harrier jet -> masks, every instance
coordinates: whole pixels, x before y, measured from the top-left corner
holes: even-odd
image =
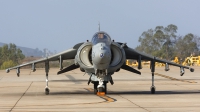
[[[97,94],[97,92],[102,92],[107,93],[107,83],[109,82],[112,84],[114,84],[112,77],[113,74],[120,71],[120,69],[128,70],[129,71],[137,74],[141,74],[141,72],[133,68],[126,65],[125,63],[126,59],[132,59],[137,60],[138,64],[138,69],[142,69],[142,66],[141,61],[144,60],[148,60],[151,62],[150,67],[152,75],[152,79],[151,92],[153,94],[155,93],[154,78],[155,66],[155,62],[164,63],[165,65],[165,70],[168,71],[169,69],[169,65],[180,67],[180,75],[182,76],[184,73],[184,69],[188,69],[192,72],[195,70],[192,68],[161,59],[139,52],[133,49],[128,47],[126,43],[115,42],[114,40],[111,40],[111,38],[106,32],[100,31],[99,32],[95,33],[91,41],[92,42],[87,41],[82,43],[77,44],[72,48],[57,54],[34,61],[23,64],[10,68],[6,69],[7,73],[12,69],[16,69],[17,74],[19,77],[20,73],[20,68],[24,66],[31,65],[32,67],[32,72],[36,71],[35,65],[39,63],[45,63],[46,81],[46,83],[45,94],[48,95],[50,91],[48,87],[48,83],[49,63],[51,61],[59,61],[60,69],[61,70],[57,72],[57,74],[61,74],[75,69],[80,68],[81,71],[87,73],[89,76],[88,84],[91,83],[94,85],[94,93]],[[71,65],[65,68],[63,68],[63,60],[71,60],[69,59],[74,59],[74,63]]]

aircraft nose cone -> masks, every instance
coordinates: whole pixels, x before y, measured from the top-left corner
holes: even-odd
[[[103,49],[105,50],[97,50],[94,52],[93,63],[98,69],[105,69],[109,66],[111,59],[111,54],[109,50],[107,49]]]
[[[98,52],[95,52],[95,61],[94,59],[95,63],[100,64],[109,63],[110,61],[111,56],[110,55],[109,51],[105,50],[102,50]]]

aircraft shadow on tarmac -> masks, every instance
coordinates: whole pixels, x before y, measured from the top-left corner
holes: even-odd
[[[156,93],[155,94],[151,94],[151,92],[149,91],[107,91],[109,92],[105,95],[109,95],[107,96],[112,95],[168,95],[183,94],[200,94],[200,91],[196,90],[198,91],[156,91]],[[54,96],[59,95],[81,95],[79,94],[84,95],[94,95],[94,93],[90,91],[84,90],[86,91],[82,90],[78,90],[80,91],[62,91],[54,92],[56,91],[50,92],[49,96],[50,95],[51,97],[51,95],[53,96],[56,95]],[[41,96],[45,95],[46,96],[44,92],[39,91],[37,92],[27,92],[23,95],[28,96]],[[15,95],[17,96],[23,94],[23,93],[18,92],[16,93],[6,93],[6,96],[15,96]]]
[[[166,95],[181,94],[200,94],[200,91],[156,91],[155,94],[152,94],[153,95],[162,95],[162,94]],[[108,92],[108,94],[113,94],[111,95],[116,94],[126,94],[131,95],[132,94],[147,95],[147,94],[151,95],[151,93],[150,91],[115,91],[111,92]]]
[[[162,94],[166,95],[181,94],[200,94],[200,90],[189,90],[185,91],[187,90],[181,91],[162,91],[157,90],[155,93],[155,95],[162,95]],[[132,95],[136,94],[137,96],[137,94],[142,95],[147,95],[147,94],[151,95],[151,92],[149,91],[133,91],[135,90],[129,91],[109,91],[108,89],[108,94],[106,95],[116,95],[123,94],[130,95],[134,94]],[[65,92],[67,91],[59,92],[50,92],[50,95],[57,95],[64,94],[62,95],[67,94],[94,94],[94,93],[90,91],[90,92],[86,90],[87,91],[85,91],[79,90],[81,91],[77,91]],[[86,82],[88,80],[51,80],[51,82],[72,82],[76,84],[82,84]]]
[[[151,94],[151,92],[149,91],[111,91],[113,92],[109,91],[108,91],[107,95],[148,95],[146,94],[153,95],[163,95],[161,94],[165,95],[169,95],[180,94],[200,94],[200,91],[156,91],[156,92],[155,94]],[[70,94],[74,94],[72,95],[79,94],[93,94],[93,92],[81,91],[68,92],[64,91],[66,92],[52,92],[48,95],[59,95],[63,94],[61,95]]]

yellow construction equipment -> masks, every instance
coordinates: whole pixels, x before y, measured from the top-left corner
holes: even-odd
[[[195,57],[191,56],[189,57],[187,57],[183,63],[182,64],[182,65],[189,66],[200,66],[200,56]]]
[[[126,60],[126,65],[133,67],[138,67],[138,62],[134,60]],[[150,61],[142,61],[142,66],[146,67],[150,67]],[[156,62],[156,65],[157,67],[161,67],[165,65],[166,64]]]
[[[185,58],[184,63],[183,61],[182,65],[187,66],[200,66],[200,56],[197,56],[195,57],[191,55],[190,57]],[[134,60],[126,60],[126,65],[133,67],[137,67],[138,66],[138,62]],[[145,66],[150,67],[150,61],[142,61],[142,66]],[[179,57],[175,57],[174,60],[172,60],[174,63],[181,64],[181,63],[178,58]],[[156,62],[155,66],[156,65],[158,67],[166,66],[164,65],[166,64]]]
[[[138,67],[138,62],[137,61],[133,61],[132,64],[132,66],[137,67]]]
[[[134,67],[137,67],[138,66],[138,62],[133,60],[126,60],[126,65]]]
[[[126,65],[130,66],[130,64],[129,60],[126,60]]]
[[[156,67],[161,67],[166,66],[164,65],[166,64],[157,62],[155,63]]]
[[[175,63],[180,64],[178,57],[174,57],[176,58],[172,61]]]
[[[142,66],[145,66],[150,67],[150,61],[142,61]]]

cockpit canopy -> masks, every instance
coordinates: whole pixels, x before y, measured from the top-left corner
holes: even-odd
[[[105,45],[110,45],[111,43],[111,39],[109,35],[107,33],[103,32],[98,32],[95,34],[94,35],[92,39],[92,44],[95,45],[96,45],[96,44],[101,42],[107,44]]]

